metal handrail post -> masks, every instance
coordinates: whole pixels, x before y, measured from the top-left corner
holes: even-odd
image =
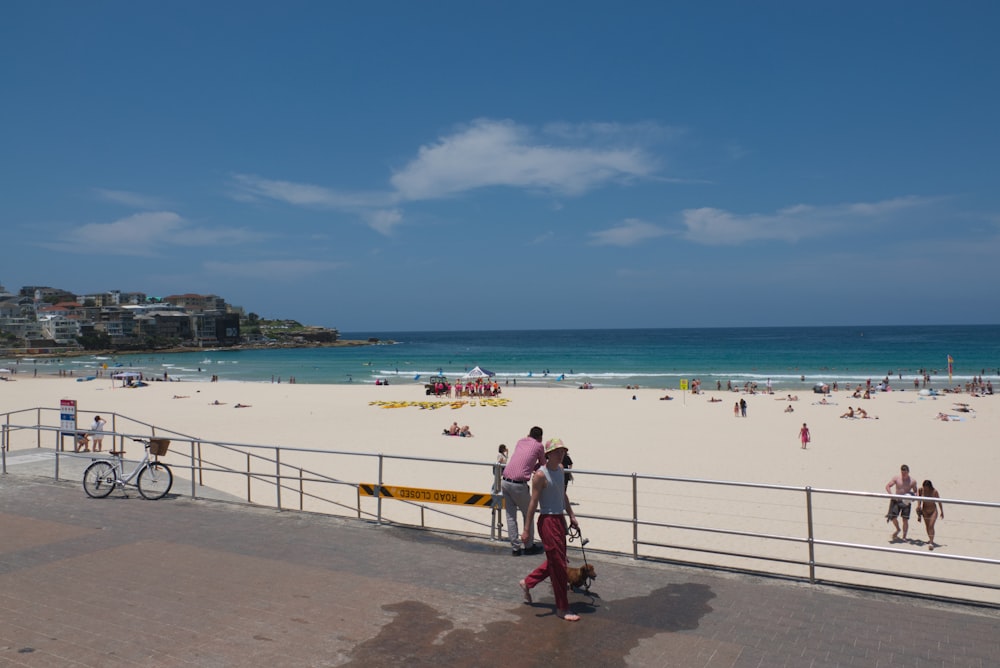
[[[494,464],[494,483],[493,483],[491,504],[492,508],[491,535],[491,539],[498,540],[503,540],[503,508],[502,479],[503,465],[499,464]]]
[[[7,474],[6,463],[7,442],[9,429],[9,415],[8,417],[8,424],[4,424],[2,430],[2,440],[0,440],[0,459],[2,459],[2,465],[0,465],[0,473]]]
[[[36,448],[41,448],[41,430],[36,430]],[[36,424],[41,425],[41,409],[40,407],[36,409]]]
[[[382,525],[382,496],[383,472],[384,455],[380,453],[378,456],[378,482],[376,487],[377,509],[377,523]]]
[[[54,453],[55,451],[54,477],[56,481],[59,481],[59,468],[61,452],[61,432],[54,432],[55,442]]]
[[[299,510],[302,511],[304,510],[304,470],[300,467],[298,468],[299,476]]]
[[[282,482],[280,468],[281,468],[280,457],[280,448],[275,447],[275,465],[276,469],[275,474],[276,498],[277,510],[282,510],[281,492]]]
[[[251,497],[251,455],[248,450],[246,457],[247,463],[247,475],[247,502],[252,504]]]
[[[197,498],[196,492],[197,484],[196,486],[195,465],[195,444],[192,440],[189,444],[190,455],[191,487],[191,498],[193,499]]]
[[[632,478],[632,512],[633,516],[632,520],[633,528],[633,559],[638,559],[638,544],[639,540],[638,531],[638,509],[637,474],[633,471]]]
[[[812,487],[807,485],[805,489],[806,499],[807,525],[807,535],[809,574],[810,583],[815,584],[816,580],[815,573],[815,553],[813,515],[812,498]]]

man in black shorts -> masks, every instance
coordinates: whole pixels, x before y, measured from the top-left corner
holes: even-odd
[[[907,540],[908,522],[911,510],[911,499],[906,497],[917,494],[917,486],[914,480],[910,477],[908,465],[902,464],[899,474],[890,479],[885,488],[887,494],[897,494],[896,498],[891,499],[888,513],[886,518],[893,523],[895,530],[891,538],[894,543],[899,539],[900,525],[897,518],[902,516],[902,540]],[[894,486],[896,491],[891,491]]]

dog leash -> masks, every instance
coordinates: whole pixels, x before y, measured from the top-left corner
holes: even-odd
[[[570,526],[567,531],[568,537],[568,541],[572,543],[577,539],[580,539],[580,547],[583,557],[584,566],[589,567],[586,556],[585,547],[589,542],[589,539],[582,537],[579,527]],[[585,579],[584,589],[589,593],[589,589],[592,579],[588,574]]]

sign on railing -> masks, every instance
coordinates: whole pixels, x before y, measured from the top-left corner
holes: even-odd
[[[77,400],[63,399],[60,402],[60,427],[63,431],[63,435],[69,435],[76,436],[77,426]]]
[[[384,485],[380,487],[373,483],[360,483],[358,487],[361,496],[377,497],[376,488],[380,490],[379,497],[418,502],[425,502],[482,507],[493,507],[493,496],[488,494],[453,491],[437,490],[398,486]]]

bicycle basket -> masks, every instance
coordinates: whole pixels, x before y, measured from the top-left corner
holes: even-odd
[[[167,454],[170,440],[166,439],[150,439],[149,444],[149,451],[152,456],[163,456]]]

